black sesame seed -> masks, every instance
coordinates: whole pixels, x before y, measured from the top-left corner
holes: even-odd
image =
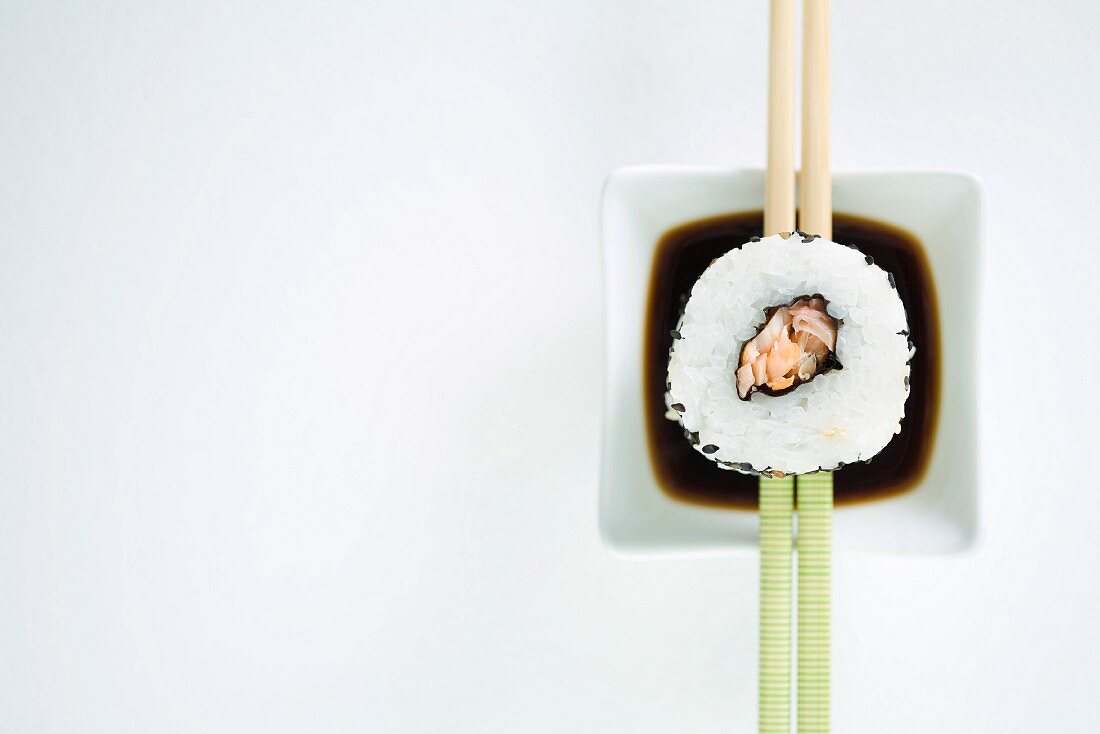
[[[681,339],[683,338],[681,334],[678,330],[673,329],[670,333],[671,333],[671,336],[675,339]]]
[[[865,260],[868,265],[873,265],[874,263],[874,259],[869,255],[865,255]]]
[[[892,289],[896,289],[896,282],[893,273],[888,273],[888,278],[889,284]]]
[[[903,330],[896,333],[899,335],[907,336],[911,333],[907,330]]]
[[[753,471],[753,467],[751,463],[746,462],[742,462],[739,467],[742,471],[749,472]]]
[[[686,411],[686,407],[681,403],[675,403],[670,407],[676,411],[682,413]]]
[[[904,378],[904,386],[907,388],[911,387],[910,386],[910,377],[911,376],[907,375]]]
[[[702,452],[709,455],[714,453],[718,451],[719,447],[712,444],[708,444],[702,447]]]
[[[754,236],[750,237],[750,242],[758,242],[762,239],[758,236]]]

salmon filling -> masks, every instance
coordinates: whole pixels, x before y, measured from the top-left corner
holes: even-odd
[[[819,295],[799,297],[789,305],[769,309],[765,323],[756,336],[744,345],[736,375],[738,395],[744,401],[755,391],[763,391],[776,396],[811,380],[816,375],[841,367],[835,356],[838,321],[826,313],[827,301]]]

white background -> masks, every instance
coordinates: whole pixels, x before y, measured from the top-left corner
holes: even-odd
[[[602,324],[596,206],[604,174],[627,163],[762,164],[766,17],[764,2],[512,2],[486,3],[2,3],[0,20],[0,728],[6,732],[751,732],[755,723],[756,557],[750,556],[628,561],[602,548],[595,525]],[[836,558],[834,708],[838,733],[1100,731],[1100,482],[1088,475],[1097,455],[1097,321],[1100,131],[1100,13],[1094,3],[863,2],[833,4],[834,162],[837,168],[946,168],[977,172],[989,187],[983,376],[985,470],[982,548],[960,559],[841,555]]]

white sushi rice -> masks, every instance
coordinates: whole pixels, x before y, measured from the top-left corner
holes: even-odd
[[[749,472],[806,473],[872,458],[899,432],[908,393],[910,347],[905,309],[885,270],[868,262],[860,251],[820,238],[807,242],[798,234],[786,238],[775,235],[751,242],[718,258],[695,283],[679,324],[669,364],[669,415],[698,437],[694,448],[726,468]],[[743,343],[755,336],[765,319],[765,310],[816,293],[828,300],[828,313],[840,321],[835,352],[842,368],[821,374],[779,397],[757,392],[746,401],[738,398],[735,376]]]

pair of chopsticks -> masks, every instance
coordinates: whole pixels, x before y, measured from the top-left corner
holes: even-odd
[[[834,477],[828,471],[798,477],[798,658],[797,731],[801,734],[829,733],[830,729],[830,661],[831,539]],[[794,477],[760,479],[760,541],[761,549],[759,683],[759,732],[763,734],[791,734],[791,640]],[[804,0],[803,18],[801,211],[798,229],[830,239],[832,234],[831,189],[829,166],[829,107],[828,0]],[[769,67],[768,138],[764,217],[764,234],[795,231],[794,104],[794,0],[771,0]]]

